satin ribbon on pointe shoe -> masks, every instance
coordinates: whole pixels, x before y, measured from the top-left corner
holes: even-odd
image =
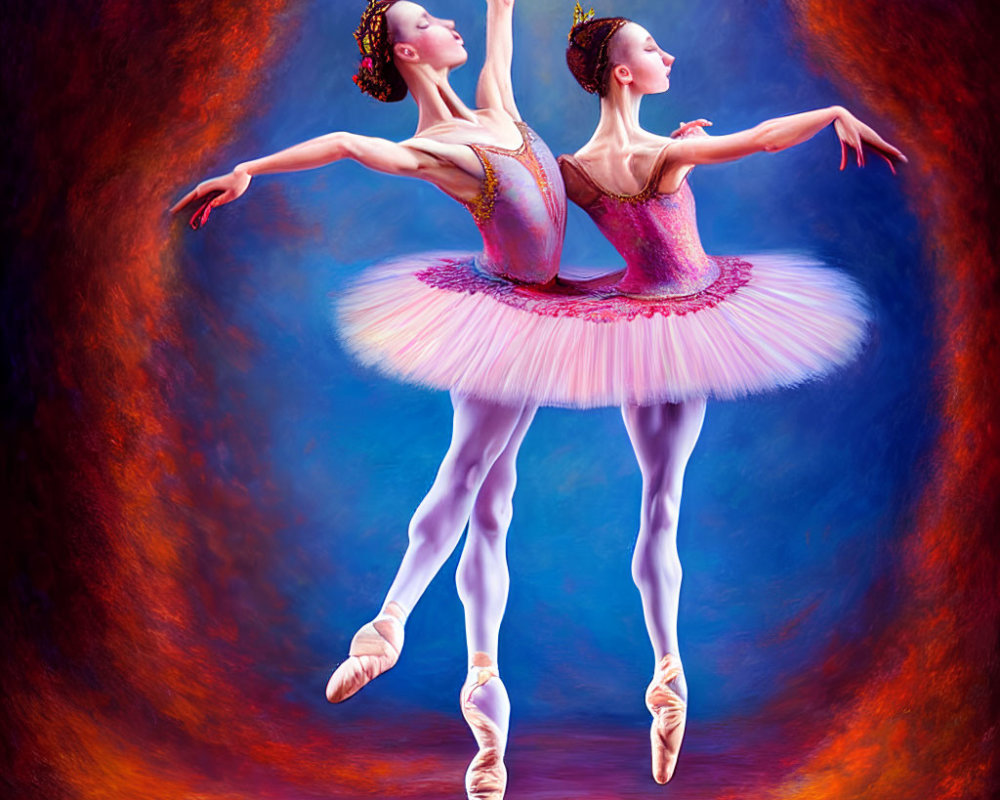
[[[330,678],[326,690],[326,698],[333,703],[342,702],[353,695],[376,677],[394,666],[398,660],[404,640],[404,613],[397,603],[388,603],[379,617],[361,628],[352,639],[348,659],[340,665]]]
[[[468,800],[503,800],[507,781],[507,771],[502,758],[503,735],[498,725],[472,702],[472,693],[492,679],[500,680],[498,671],[487,654],[478,652],[473,659],[473,667],[460,695],[462,713],[474,736],[479,747],[479,751],[470,764],[466,774],[466,789]]]
[[[646,705],[653,717],[650,733],[653,777],[658,784],[665,784],[672,778],[683,738],[686,721],[686,703],[667,685],[682,674],[681,663],[677,657],[669,653],[660,660],[645,696]]]

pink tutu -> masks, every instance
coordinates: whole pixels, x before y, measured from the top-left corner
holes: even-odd
[[[391,261],[368,269],[338,303],[338,328],[346,348],[362,362],[398,379],[512,405],[526,403],[580,408],[629,404],[644,405],[709,396],[727,399],[811,380],[854,358],[863,344],[868,317],[862,292],[846,275],[793,256],[709,257],[718,274],[712,283],[686,296],[623,296],[608,280],[563,282],[540,287],[513,283],[478,271],[475,253],[434,253]]]
[[[394,378],[509,405],[535,404],[585,408],[627,404],[644,405],[709,396],[729,398],[809,381],[854,358],[864,341],[867,317],[863,295],[847,276],[801,258],[788,256],[716,257],[704,253],[697,232],[694,201],[686,180],[675,193],[656,192],[664,160],[662,155],[642,192],[631,196],[604,191],[573,157],[562,157],[562,172],[550,152],[527,126],[519,124],[524,142],[517,150],[471,145],[484,166],[481,195],[468,204],[484,238],[483,253],[436,253],[407,257],[370,268],[342,295],[337,311],[339,332],[346,348],[362,362]],[[590,279],[570,280],[558,269],[565,222],[565,187],[625,258],[625,270]]]

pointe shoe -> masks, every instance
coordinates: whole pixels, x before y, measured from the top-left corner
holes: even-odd
[[[404,640],[403,613],[396,603],[389,603],[381,615],[361,628],[352,639],[348,659],[342,663],[332,675],[326,687],[326,697],[332,703],[339,703],[352,696],[376,677],[396,665]]]
[[[645,695],[646,705],[653,717],[650,733],[652,758],[652,773],[655,781],[660,784],[665,784],[672,778],[677,761],[684,733],[686,721],[686,702],[667,685],[682,674],[681,663],[677,657],[668,653],[660,661]]]
[[[473,695],[490,681],[496,681],[503,687],[497,670],[489,658],[476,659],[460,695],[462,713],[479,746],[479,751],[468,768],[465,781],[468,800],[503,800],[507,781],[507,771],[503,761],[503,751],[506,741],[506,736],[497,723],[475,704]]]

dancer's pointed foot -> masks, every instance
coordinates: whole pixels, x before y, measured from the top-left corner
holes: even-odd
[[[479,746],[479,751],[471,763],[466,774],[466,791],[469,800],[500,800],[504,797],[507,780],[507,772],[503,760],[506,742],[510,706],[506,690],[490,657],[484,653],[477,653],[460,696],[462,713]]]
[[[339,703],[353,695],[373,679],[394,666],[398,659],[403,644],[405,613],[397,603],[391,602],[386,605],[379,617],[362,627],[352,639],[348,659],[342,663],[332,675],[326,687],[326,698],[333,703]]]
[[[675,656],[667,653],[661,660],[657,666],[653,679],[646,692],[646,705],[653,717],[651,728],[652,774],[657,783],[665,784],[672,778],[677,761],[684,733],[686,720],[686,703],[668,684],[683,676],[680,660]]]

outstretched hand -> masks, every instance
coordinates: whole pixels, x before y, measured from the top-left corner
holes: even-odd
[[[170,209],[170,214],[176,214],[190,205],[196,203],[196,209],[189,221],[190,227],[195,231],[207,222],[212,209],[236,199],[245,192],[251,181],[251,175],[241,170],[234,170],[232,173],[207,180],[201,183],[188,193]]]
[[[843,109],[834,122],[834,129],[840,141],[841,155],[840,170],[846,169],[849,147],[855,151],[857,165],[862,168],[865,164],[864,146],[866,144],[887,162],[893,174],[896,173],[894,163],[899,162],[905,163],[909,160],[899,149],[885,141],[878,133],[855,117],[847,109]]]
[[[671,133],[671,138],[683,138],[687,136],[708,136],[707,132],[702,128],[714,124],[706,119],[701,118],[690,122],[681,122],[676,130]]]

